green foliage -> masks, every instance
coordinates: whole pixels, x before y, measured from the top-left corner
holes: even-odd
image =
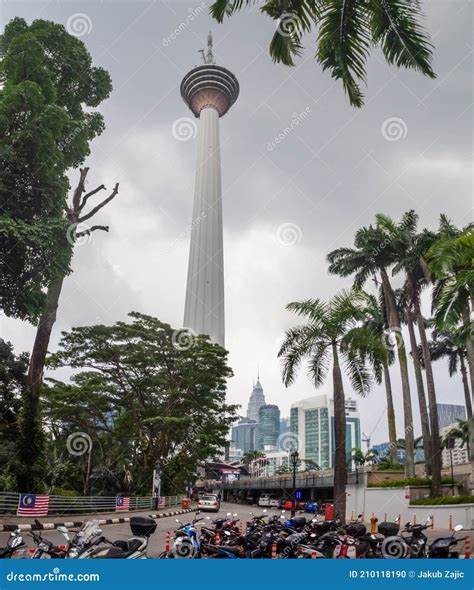
[[[302,36],[314,29],[318,30],[316,58],[323,68],[331,73],[332,77],[341,81],[352,105],[360,108],[363,104],[363,95],[359,86],[366,81],[366,62],[371,50],[379,45],[387,62],[398,67],[414,69],[431,78],[435,77],[431,64],[432,45],[421,24],[422,12],[418,1],[404,0],[266,0],[261,3],[260,11],[276,21],[277,26],[269,47],[273,60],[290,66],[294,65],[294,58],[302,54]],[[211,7],[211,14],[219,22],[257,0],[215,0]]]
[[[15,486],[11,485],[17,462],[16,457],[19,433],[19,427],[18,423],[26,373],[28,366],[28,353],[15,355],[12,344],[0,339],[0,489],[5,489],[11,484],[10,491]]]
[[[102,115],[91,110],[109,95],[111,88],[110,76],[101,68],[93,67],[90,55],[81,40],[67,33],[64,26],[39,19],[28,25],[22,18],[15,18],[6,25],[0,40],[0,79],[3,85],[0,91],[0,166],[2,173],[0,180],[0,308],[9,316],[34,321],[38,319],[45,302],[44,290],[52,280],[68,271],[71,245],[66,238],[67,223],[64,216],[65,200],[69,185],[66,175],[67,168],[79,165],[89,153],[89,142],[102,132],[104,127]]]
[[[53,485],[99,494],[120,492],[149,493],[153,469],[158,463],[162,472],[163,492],[172,494],[184,491],[188,483],[195,481],[199,464],[213,457],[225,443],[229,427],[235,419],[236,407],[225,403],[226,379],[233,375],[227,364],[227,352],[202,336],[190,339],[186,346],[181,346],[178,332],[155,318],[132,312],[132,323],[118,322],[111,326],[99,325],[75,328],[62,336],[58,352],[50,356],[49,365],[54,368],[67,367],[75,371],[70,383],[50,379],[43,399],[45,420],[52,437],[48,453],[50,457],[50,479]],[[83,433],[82,438],[92,443],[90,475],[88,473],[88,452],[78,455],[71,454],[68,437]],[[51,467],[58,462],[73,464],[75,471],[65,467],[62,477]]]
[[[378,483],[369,483],[367,487],[397,488],[409,486],[431,486],[431,478],[425,477],[415,477],[406,479],[390,481],[386,481]],[[452,484],[451,478],[447,477],[442,477],[442,483],[448,484]],[[456,480],[454,483],[457,484]]]
[[[467,504],[474,504],[474,495],[463,495],[459,496],[452,496],[430,497],[415,499],[410,502],[410,505],[444,505]]]

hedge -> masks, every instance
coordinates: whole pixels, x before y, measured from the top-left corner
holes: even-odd
[[[446,505],[474,503],[474,495],[464,495],[462,496],[453,496],[431,497],[422,498],[410,501],[410,505]]]
[[[416,477],[407,479],[399,480],[390,480],[378,483],[369,483],[368,487],[372,488],[376,487],[389,488],[396,488],[410,486],[422,486],[431,485],[431,479],[426,477]],[[452,484],[451,478],[447,477],[442,477],[442,484]],[[454,481],[454,485],[457,485],[458,482]]]

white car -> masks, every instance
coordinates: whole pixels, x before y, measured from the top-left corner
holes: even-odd
[[[266,495],[261,495],[258,502],[258,505],[262,507],[278,507],[279,502],[279,498],[265,494]]]
[[[203,494],[199,496],[198,503],[198,509],[202,511],[211,511],[218,512],[220,508],[220,502],[216,494]]]

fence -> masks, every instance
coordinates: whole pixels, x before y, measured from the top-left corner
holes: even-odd
[[[49,495],[49,507],[48,514],[75,514],[88,513],[115,512],[116,506],[116,496],[69,496]],[[16,493],[0,492],[0,514],[16,514],[18,506],[20,494]],[[157,498],[148,496],[142,497],[138,497],[130,496],[130,511],[144,511],[157,509]],[[177,506],[181,501],[184,496],[168,496],[160,498],[160,508],[171,506]]]

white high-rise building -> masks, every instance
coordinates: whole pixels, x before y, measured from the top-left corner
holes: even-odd
[[[301,457],[308,461],[313,461],[322,469],[332,468],[334,464],[335,443],[334,436],[334,401],[324,394],[307,398],[292,404],[290,411],[290,430],[298,444],[298,450]],[[346,428],[346,453],[349,464],[353,448],[361,446],[360,420],[357,408],[357,401],[349,397],[345,400]]]
[[[184,326],[199,334],[208,335],[212,341],[224,346],[225,342],[223,244],[222,199],[219,128],[219,118],[223,116],[237,99],[239,92],[239,85],[235,76],[228,70],[215,64],[212,46],[212,37],[209,33],[207,53],[202,50],[203,64],[192,69],[183,79],[181,85],[181,95],[192,112],[199,120],[197,164],[195,183],[194,202],[184,318]]]

